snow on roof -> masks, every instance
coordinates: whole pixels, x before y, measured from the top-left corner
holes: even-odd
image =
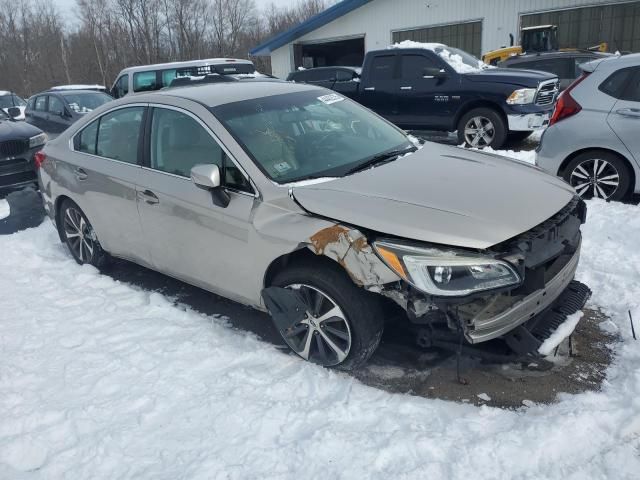
[[[103,85],[93,84],[95,85],[85,84],[74,84],[70,85],[61,85],[52,87],[49,89],[53,91],[66,90],[106,90],[106,87]]]
[[[424,43],[407,40],[389,46],[390,49],[426,49],[434,52],[442,58],[458,73],[473,73],[488,68],[488,65],[472,56],[471,54],[467,54],[469,58],[465,59],[459,54],[452,51],[450,47],[440,43]]]
[[[0,90],[0,96],[10,95],[11,93],[12,92]]]

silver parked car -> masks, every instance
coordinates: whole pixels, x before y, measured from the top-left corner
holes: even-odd
[[[537,315],[550,309],[562,295],[574,298],[566,313],[581,307],[585,299],[572,281],[578,262],[585,205],[568,185],[534,167],[494,156],[430,143],[419,149],[403,131],[347,98],[319,87],[281,82],[240,82],[176,88],[127,97],[101,107],[72,126],[38,154],[39,178],[45,208],[76,261],[100,266],[111,256],[127,259],[269,313],[286,342],[299,356],[323,365],[350,369],[364,362],[379,345],[385,318],[400,310],[415,326],[421,345],[434,340],[482,342],[509,334],[510,345],[538,345]]]
[[[629,193],[640,192],[640,53],[624,56],[616,56],[590,62],[581,66],[583,73],[559,98],[548,129],[544,133],[537,153],[537,164],[548,172],[562,177],[574,187],[579,195],[586,198],[595,197],[614,200],[623,200]]]

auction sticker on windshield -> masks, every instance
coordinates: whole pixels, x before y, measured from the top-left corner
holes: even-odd
[[[344,100],[344,97],[341,96],[337,94],[329,94],[322,96],[318,97],[318,100],[328,105],[339,102]]]

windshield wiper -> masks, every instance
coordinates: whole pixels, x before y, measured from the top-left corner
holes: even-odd
[[[400,156],[409,153],[411,153],[417,150],[417,146],[412,146],[405,149],[398,149],[389,151],[376,155],[348,170],[344,175],[349,175],[366,169],[374,166],[390,162],[396,160]]]

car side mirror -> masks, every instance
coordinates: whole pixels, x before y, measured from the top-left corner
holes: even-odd
[[[19,108],[17,107],[11,107],[9,108],[8,109],[8,113],[10,117],[15,119],[21,115],[21,112]]]
[[[206,165],[196,165],[191,169],[190,174],[192,182],[198,187],[211,192],[212,200],[214,204],[222,208],[226,208],[230,201],[230,196],[224,189],[222,185],[220,169],[217,165],[208,164]]]
[[[436,78],[437,79],[442,79],[447,77],[447,72],[443,69],[438,68],[434,67],[428,67],[430,68],[425,68],[423,71],[423,78],[428,79]]]

